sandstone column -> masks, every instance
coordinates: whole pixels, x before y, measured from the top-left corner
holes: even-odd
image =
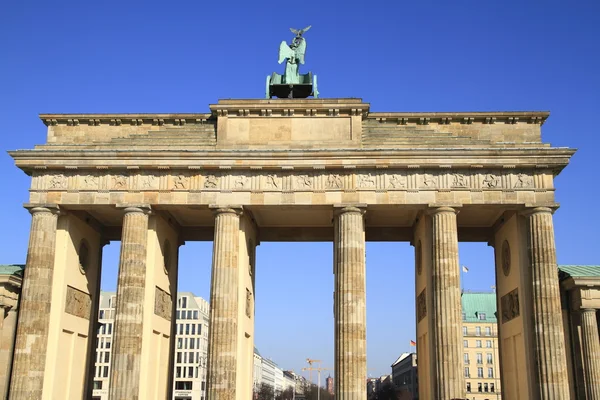
[[[552,209],[544,207],[537,207],[527,213],[529,220],[529,247],[533,288],[533,312],[536,361],[540,399],[568,399],[569,395],[566,355],[559,289],[559,285],[555,250]]]
[[[584,309],[581,311],[582,343],[583,347],[582,352],[583,361],[586,386],[587,400],[600,400],[600,341],[598,329],[598,324],[595,309]]]
[[[55,255],[55,248],[58,213],[57,205],[30,208],[32,219],[27,258],[22,286],[19,321],[15,346],[10,393],[10,399],[41,399],[43,386],[48,336],[53,274]]]
[[[140,382],[140,366],[143,335],[143,308],[146,274],[146,268],[148,224],[148,215],[151,209],[147,206],[125,207],[122,232],[119,271],[118,275],[114,331],[113,338],[112,365],[109,391],[111,400],[131,400],[139,398]]]
[[[435,376],[433,378],[435,383],[434,396],[435,400],[463,399],[466,390],[463,372],[462,345],[462,312],[458,252],[458,244],[456,210],[450,207],[437,207],[430,211],[432,222],[432,287],[433,309],[433,355]]]
[[[242,210],[238,208],[214,208],[215,219],[210,304],[210,322],[208,352],[207,389],[207,399],[214,400],[236,400],[236,383],[238,307],[238,295],[239,277],[238,270],[240,219]]]
[[[335,323],[335,387],[337,400],[357,400],[366,399],[367,395],[366,386],[367,368],[366,363],[366,269],[365,248],[364,209],[356,207],[343,207],[335,211],[334,236]]]
[[[8,398],[8,392],[10,379],[11,367],[14,349],[14,343],[17,325],[17,310],[15,306],[8,309],[8,310],[3,322],[1,334],[2,334],[0,341],[0,379],[3,379],[0,382],[0,394],[2,399]],[[2,309],[0,312],[5,313]]]

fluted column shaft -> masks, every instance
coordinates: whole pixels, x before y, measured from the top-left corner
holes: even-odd
[[[463,372],[462,347],[462,316],[458,248],[458,242],[456,212],[452,207],[439,207],[431,210],[432,226],[432,287],[434,328],[434,368],[436,373],[435,380],[435,400],[446,400],[463,398],[466,390]]]
[[[14,346],[17,324],[17,315],[18,311],[15,306],[8,310],[6,317],[4,319],[2,327],[2,335],[0,349],[0,370],[1,368],[0,376],[2,380],[0,383],[0,394],[2,399],[8,398],[9,385],[10,379],[11,368],[14,350]]]
[[[582,348],[584,369],[587,399],[590,400],[600,400],[600,339],[598,329],[598,324],[595,309],[583,309],[581,313],[582,339]]]
[[[139,398],[141,358],[143,331],[143,311],[146,276],[148,221],[149,207],[129,207],[124,210],[117,289],[114,332],[113,337],[112,364],[110,384],[110,400],[130,400]]]
[[[335,386],[337,400],[357,400],[366,399],[366,379],[367,375],[366,354],[366,269],[364,219],[364,211],[356,207],[345,207],[336,211],[335,222],[334,264],[335,294]]]
[[[208,352],[207,387],[207,399],[214,400],[236,400],[236,383],[238,308],[239,264],[239,238],[241,209],[229,208],[218,208],[214,210],[215,218],[210,304],[210,322]]]
[[[569,394],[566,355],[557,270],[552,213],[550,208],[540,207],[532,210],[528,213],[529,223],[529,246],[533,288],[533,311],[536,361],[540,399],[544,400],[569,398]]]
[[[58,207],[36,207],[31,209],[32,219],[27,258],[22,287],[20,305],[20,312],[14,354],[10,394],[10,399],[41,399],[42,395],[49,327],[56,238]]]

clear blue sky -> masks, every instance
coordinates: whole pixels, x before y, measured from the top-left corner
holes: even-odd
[[[278,42],[292,39],[288,27],[314,26],[306,35],[308,45],[305,69],[318,74],[322,97],[362,97],[374,111],[440,111],[549,110],[552,114],[543,128],[543,139],[555,145],[579,148],[570,165],[556,180],[561,209],[554,215],[559,263],[600,264],[597,233],[600,220],[596,202],[599,198],[597,157],[598,113],[600,106],[600,26],[600,2],[528,1],[457,1],[453,2],[405,1],[300,1],[294,2],[222,1],[70,1],[5,1],[0,4],[0,150],[30,148],[45,141],[45,126],[37,119],[37,113],[176,112],[204,112],[220,98],[262,98],[266,75],[283,69],[277,62]],[[256,344],[264,356],[271,357],[284,368],[300,371],[306,357],[324,359],[323,367],[333,367],[332,273],[332,244],[262,243],[258,250]],[[414,311],[413,250],[407,243],[369,243],[367,247],[368,289],[368,369],[372,377],[391,372],[390,365],[414,337]],[[0,218],[2,222],[0,263],[24,263],[31,216],[20,206],[27,200],[28,177],[14,167],[11,158],[3,151],[0,160],[2,174]],[[211,243],[189,243],[182,247],[180,288],[208,298]],[[461,263],[470,267],[463,284],[466,289],[489,289],[493,283],[492,250],[483,243],[460,245]],[[106,248],[103,289],[115,289],[118,242]]]

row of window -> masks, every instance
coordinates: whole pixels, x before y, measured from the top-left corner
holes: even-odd
[[[98,348],[101,349],[110,349],[111,347],[111,339],[110,337],[104,338],[106,337],[100,337],[98,341]]]
[[[175,370],[175,377],[178,378],[198,378],[199,372],[199,367],[196,367],[190,366],[188,367],[176,367]]]
[[[177,349],[200,349],[200,338],[183,338],[179,337],[178,339],[177,337]]]
[[[481,348],[482,346],[482,341],[480,340],[476,340],[476,344],[475,347],[477,348]],[[492,348],[492,341],[490,340],[486,340],[486,348]],[[464,348],[468,348],[469,347],[468,340],[464,340],[463,343]]]
[[[477,364],[483,364],[483,355],[482,353],[478,353],[477,352],[476,357]],[[493,356],[490,352],[486,354],[487,360],[487,364],[492,364],[493,362]],[[468,353],[464,353],[464,362],[465,364],[469,364],[470,362]]]
[[[107,366],[96,366],[96,370],[95,377],[99,378],[103,377],[104,378],[108,378],[109,374],[109,366],[105,365]]]
[[[486,320],[486,313],[478,312],[475,313],[479,320],[484,321]],[[463,321],[466,321],[466,313],[463,312],[462,315]]]
[[[199,319],[199,312],[196,310],[177,310],[176,313],[176,319],[180,319],[197,320]]]
[[[176,329],[179,335],[183,335],[184,333],[184,328],[185,330],[185,334],[188,335],[196,335],[196,331],[199,336],[202,333],[201,324],[177,324],[177,328]]]
[[[176,363],[200,363],[201,357],[199,352],[177,352],[176,359]],[[205,360],[205,356],[203,356],[204,358]]]
[[[99,363],[109,363],[111,353],[109,351],[105,352],[100,351],[96,352],[96,362]]]
[[[104,335],[106,334],[111,335],[112,333],[112,328],[113,324],[111,323],[108,323],[104,324],[100,324],[102,325],[98,328],[98,332],[99,336],[100,334]]]
[[[111,310],[100,310],[99,313],[99,319],[114,319],[114,309],[109,309]]]
[[[495,391],[495,387],[494,383],[490,383],[488,386],[488,383],[478,383],[478,392],[490,392],[494,393]],[[471,384],[469,381],[467,384],[467,392],[471,393]]]
[[[492,334],[491,327],[485,327],[485,336],[491,336]],[[463,336],[468,336],[469,334],[469,330],[467,326],[463,326]],[[475,336],[481,336],[481,327],[475,327]]]
[[[477,377],[480,378],[484,378],[484,368],[482,367],[478,367],[477,370]],[[464,371],[464,375],[466,378],[470,378],[470,368],[465,366]],[[490,367],[488,369],[488,378],[494,378],[494,369]]]

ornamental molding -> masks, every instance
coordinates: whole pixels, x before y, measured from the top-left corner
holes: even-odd
[[[536,191],[553,190],[553,187],[546,187],[549,181],[544,178],[544,172],[521,169],[470,169],[462,168],[452,169],[360,168],[348,169],[238,169],[225,168],[204,170],[196,169],[168,169],[72,170],[37,170],[33,172],[31,190],[42,192],[174,192],[183,191],[212,192],[307,192],[366,191],[380,192],[401,191],[524,191]]]

